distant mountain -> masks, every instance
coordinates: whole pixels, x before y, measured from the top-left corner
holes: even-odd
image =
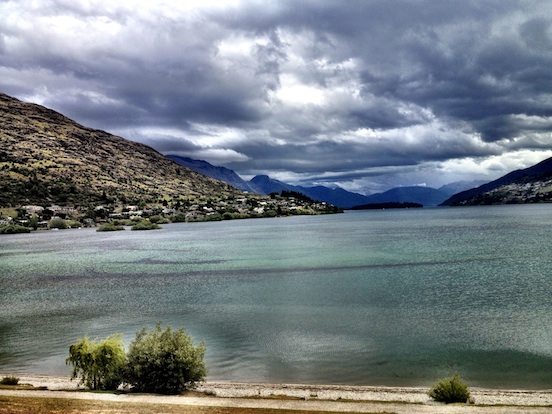
[[[169,154],[166,157],[183,166],[209,177],[223,181],[238,189],[252,193],[256,193],[259,191],[253,188],[249,183],[245,181],[237,174],[233,170],[219,166],[214,166],[206,161],[193,159]]]
[[[414,186],[409,187],[400,187],[394,188],[383,193],[374,194],[367,197],[367,203],[373,204],[390,203],[416,203],[425,206],[436,206],[440,204],[450,196],[447,193],[430,187]]]
[[[252,186],[265,194],[276,193],[281,193],[281,191],[299,191],[300,186],[294,186],[275,179],[273,179],[266,175],[257,175],[250,180],[249,183]]]
[[[212,179],[175,163],[148,146],[121,138],[102,131],[85,127],[54,111],[39,105],[22,102],[0,92],[0,207],[20,206],[30,204],[100,204],[112,200],[132,202],[156,202],[168,198],[239,194],[238,190],[221,181]]]
[[[422,208],[423,205],[416,203],[407,202],[403,203],[393,202],[389,202],[387,203],[374,203],[356,206],[351,208],[351,210],[360,210],[393,209],[397,209],[418,208]]]
[[[367,196],[345,190],[339,187],[334,189],[322,186],[316,186],[314,187],[298,187],[308,192],[310,197],[319,200],[347,209],[357,205],[366,203]]]
[[[322,186],[309,187],[295,186],[273,179],[265,175],[253,177],[250,183],[267,194],[274,192],[280,193],[282,191],[293,191],[300,192],[315,200],[323,201],[346,209],[361,205],[370,204],[393,203],[414,203],[421,204],[425,206],[434,206],[438,205],[448,198],[449,194],[433,188],[416,186],[414,187],[397,187],[386,192],[367,196],[352,192],[347,191],[339,187],[334,189]]]
[[[441,191],[451,196],[458,193],[477,187],[486,183],[488,181],[480,180],[474,180],[472,181],[461,181],[450,183],[438,188]]]
[[[547,202],[552,201],[552,157],[528,168],[514,171],[498,179],[478,187],[467,190],[454,195],[442,203],[442,205],[456,206],[461,205],[515,204],[542,202]]]
[[[292,191],[301,193],[312,199],[329,203],[341,208],[350,208],[357,205],[366,203],[367,197],[360,194],[347,191],[341,188],[332,189],[324,186],[304,187],[291,185],[271,178],[265,175],[260,175],[254,177],[249,183],[256,188],[266,194],[275,193],[280,193],[283,191]]]

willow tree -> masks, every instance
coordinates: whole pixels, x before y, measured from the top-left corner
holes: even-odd
[[[191,338],[183,329],[173,330],[168,326],[162,330],[160,323],[152,330],[143,329],[137,332],[136,338],[131,344],[129,348],[125,378],[125,382],[133,386],[135,390],[168,394],[175,394],[194,386],[196,382],[202,381],[206,374],[206,367],[204,363],[205,347],[203,343],[194,346]]]
[[[69,347],[69,356],[66,360],[66,364],[73,365],[71,380],[80,377],[80,383],[93,390],[116,390],[123,380],[123,372],[126,360],[126,356],[123,342],[120,334],[115,334],[102,341],[91,341],[87,337],[80,339]]]

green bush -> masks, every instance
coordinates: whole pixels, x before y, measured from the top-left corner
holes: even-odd
[[[131,227],[131,230],[151,230],[160,229],[160,226],[147,220],[144,220],[140,222]]]
[[[3,378],[0,381],[0,385],[7,385],[14,386],[19,384],[19,378],[18,378],[14,376],[8,376]]]
[[[66,229],[67,227],[67,223],[65,220],[58,217],[53,217],[48,223],[48,228],[51,229],[57,228],[58,229]]]
[[[102,225],[95,231],[99,232],[110,231],[119,231],[124,230],[124,227],[122,226],[117,225],[113,223],[107,223]]]
[[[160,215],[156,215],[149,217],[149,221],[156,224],[167,224],[170,222],[166,218]]]
[[[456,372],[452,377],[446,378],[441,380],[430,389],[429,396],[433,399],[439,402],[449,403],[464,402],[464,403],[468,401],[470,397],[470,392],[467,385],[462,381]]]
[[[202,342],[195,348],[190,337],[181,329],[174,331],[168,326],[163,330],[158,323],[154,330],[149,331],[144,328],[137,332],[135,340],[131,343],[127,357],[127,366],[125,376],[125,381],[139,391],[167,394],[175,394],[194,386],[196,382],[202,381],[206,374],[206,368],[203,360],[206,348]]]
[[[67,227],[70,228],[79,228],[83,227],[83,225],[80,221],[76,220],[66,220]]]
[[[123,380],[123,372],[126,357],[123,342],[120,335],[113,335],[100,342],[91,341],[87,338],[83,338],[79,340],[69,348],[69,356],[66,360],[66,364],[73,365],[71,380],[80,377],[80,383],[93,390],[116,390]]]
[[[30,233],[31,229],[27,227],[22,226],[18,225],[10,224],[8,225],[4,225],[0,226],[0,234],[9,234],[26,233]]]
[[[117,226],[131,226],[137,223],[137,221],[140,221],[140,219],[136,220],[130,219],[115,219],[111,221],[111,223]]]
[[[186,222],[186,218],[185,214],[181,213],[178,213],[172,217],[172,221],[175,223]]]

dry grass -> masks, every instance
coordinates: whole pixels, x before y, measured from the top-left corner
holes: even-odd
[[[268,409],[220,407],[209,407],[177,405],[146,403],[134,403],[112,402],[89,400],[67,399],[0,396],[0,414],[59,414],[63,413],[78,414],[156,414],[160,413],[173,414],[301,414],[306,412],[302,411],[280,409]],[[309,411],[310,414],[329,414],[329,412],[321,411]]]

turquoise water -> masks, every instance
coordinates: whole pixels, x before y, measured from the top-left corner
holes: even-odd
[[[120,331],[128,345],[139,328],[161,322],[184,328],[197,340],[206,342],[209,380],[384,385],[427,385],[457,370],[472,386],[523,388],[552,388],[552,205],[367,211],[335,215],[167,225],[161,231],[98,233],[91,229],[42,232],[0,237],[0,372],[68,375],[69,369],[64,363],[70,344],[84,335],[99,339]]]

